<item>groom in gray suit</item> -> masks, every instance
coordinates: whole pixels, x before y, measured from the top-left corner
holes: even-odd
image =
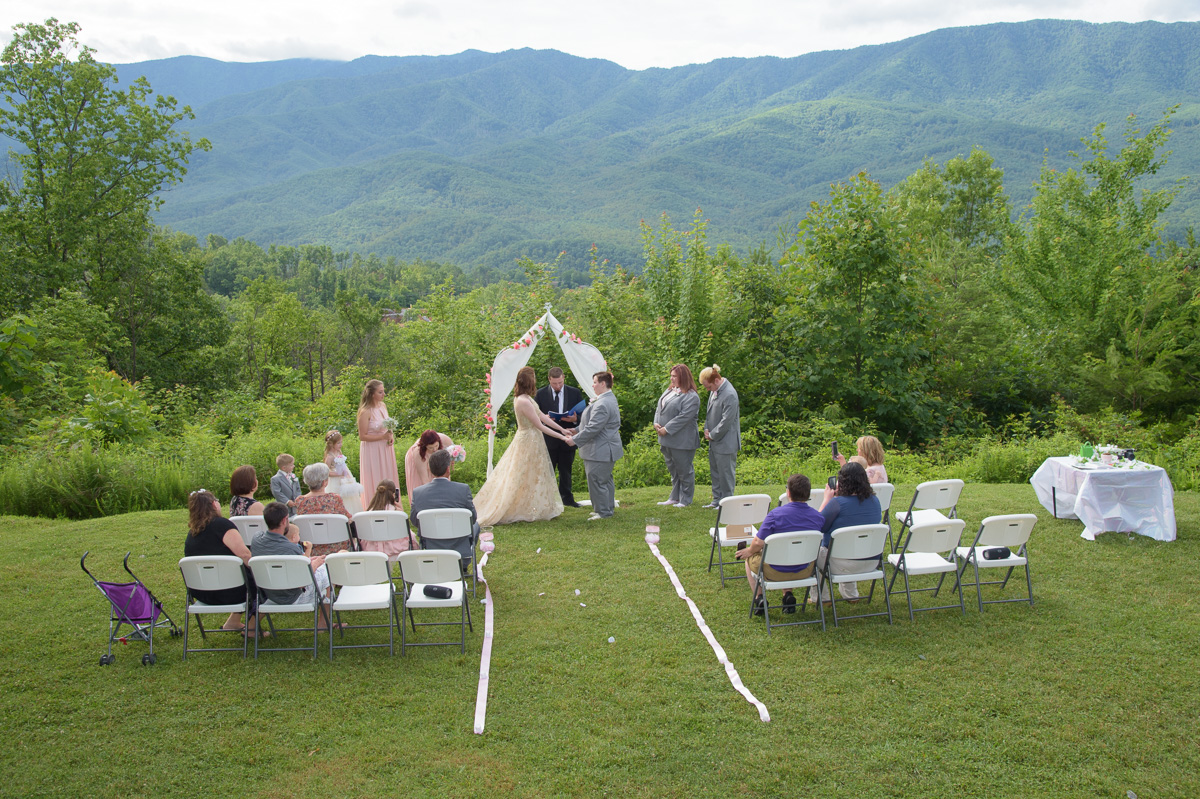
[[[614,462],[623,456],[623,448],[619,434],[620,416],[617,400],[612,392],[613,375],[606,371],[594,373],[592,386],[596,397],[581,414],[578,430],[567,439],[568,443],[577,446],[585,465],[589,494],[594,511],[588,521],[613,516],[615,504],[615,485],[613,479]]]

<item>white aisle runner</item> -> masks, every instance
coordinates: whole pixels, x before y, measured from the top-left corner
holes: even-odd
[[[484,553],[478,565],[478,578],[485,585],[485,620],[484,637],[481,654],[481,658],[474,724],[474,732],[480,735],[484,732],[490,667],[490,658],[492,646],[494,623],[494,605],[492,596],[487,582],[483,575],[483,568],[488,561],[489,553]]]
[[[756,707],[761,721],[770,722],[768,709],[743,684],[737,671],[716,639],[694,602],[688,597],[672,567],[654,543],[647,541],[649,548],[662,565],[675,588],[679,597],[685,601],[700,630],[707,640],[716,655],[719,662],[723,665],[733,687]]]

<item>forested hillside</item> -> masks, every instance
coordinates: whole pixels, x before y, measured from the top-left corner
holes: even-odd
[[[834,183],[865,169],[888,187],[915,171],[926,157],[941,162],[981,147],[1003,168],[1016,213],[1028,203],[1043,159],[1061,169],[1082,135],[1101,122],[1120,125],[1129,114],[1150,117],[1175,104],[1173,155],[1157,180],[1163,185],[1200,168],[1200,24],[1035,22],[942,30],[891,44],[789,58],[722,59],[708,64],[638,71],[552,51],[467,52],[445,57],[364,58],[348,63],[304,61],[233,65],[189,57],[120,66],[121,76],[147,75],[155,89],[192,104],[197,116],[190,129],[214,142],[212,152],[196,154],[186,183],[174,189],[158,221],[197,236],[245,237],[263,244],[318,243],[366,254],[431,259],[511,273],[517,257],[550,258],[565,250],[564,281],[586,280],[586,252],[593,242],[612,260],[637,266],[637,222],[665,214],[688,219],[700,207],[719,237],[743,252],[764,241],[774,245],[778,225],[797,218]],[[1163,220],[1176,238],[1200,216],[1200,188],[1186,185]]]
[[[78,26],[50,21],[19,25],[0,62],[0,131],[11,143],[0,193],[0,512],[80,516],[179,506],[197,486],[219,487],[237,464],[253,464],[265,486],[281,450],[307,463],[319,458],[324,431],[341,429],[354,468],[358,392],[369,377],[381,378],[401,443],[432,427],[470,445],[458,476],[476,486],[483,480],[486,424],[512,430],[509,409],[488,409],[485,377],[497,353],[523,335],[549,302],[570,331],[599,348],[615,376],[626,451],[615,472],[619,486],[659,485],[667,478],[650,420],[672,364],[718,365],[742,397],[739,481],[777,483],[797,468],[818,475],[830,466],[828,443],[874,433],[886,444],[889,473],[906,482],[938,476],[1021,483],[1047,454],[1067,452],[1086,440],[1135,448],[1185,489],[1200,485],[1200,249],[1193,235],[1162,236],[1188,190],[1170,177],[1195,151],[1195,102],[1166,103],[1141,114],[1054,131],[1028,111],[983,117],[993,84],[986,68],[947,70],[942,78],[895,83],[892,99],[850,96],[795,100],[833,82],[849,87],[893,61],[914,72],[920,58],[954,63],[936,35],[888,47],[777,62],[800,73],[761,79],[765,58],[638,73],[553,53],[465,54],[449,59],[407,59],[395,75],[363,70],[380,62],[298,65],[321,78],[282,82],[275,67],[231,68],[207,89],[256,82],[258,92],[213,98],[207,109],[258,106],[273,112],[211,121],[205,126],[143,78],[125,82],[77,41]],[[1086,36],[1195,31],[1194,26],[1087,26],[1045,22],[1074,60],[1096,50]],[[226,228],[198,236],[154,224],[189,203],[227,217]],[[919,132],[950,130],[948,119],[964,125],[944,157],[926,157]],[[624,219],[631,191],[658,208],[688,198],[688,212]],[[381,241],[424,244],[437,259],[363,253]],[[430,106],[411,119],[371,100],[380,81],[416,113],[422,94]],[[1033,161],[1025,151],[1052,134],[1077,153]],[[296,112],[318,96],[343,98],[339,116]],[[911,103],[912,92],[956,97],[962,112]],[[450,256],[470,249],[515,259],[515,269]],[[531,360],[539,375],[563,360],[546,341]],[[320,242],[291,244],[280,208]],[[719,213],[690,211],[691,199],[716,187]],[[606,230],[629,236],[631,256],[618,266]],[[231,206],[222,190],[241,181],[267,181]],[[871,174],[855,164],[879,154],[909,154]],[[1163,67],[1141,82],[1144,96],[1164,99]],[[1027,36],[1039,27],[992,26],[972,35]],[[1049,85],[1044,63],[1030,55],[1027,85]],[[1096,102],[1113,103],[1120,83],[1092,82]],[[1016,179],[1000,159],[1022,156],[1033,177]],[[497,98],[518,85],[530,101],[507,110]],[[395,140],[424,136],[424,145],[384,157]],[[301,174],[298,152],[314,163],[355,162]],[[272,231],[267,242],[237,235],[238,224]],[[992,131],[997,152],[971,145],[978,130]],[[557,62],[573,80],[547,78],[537,67]],[[890,133],[865,122],[889,119]]]

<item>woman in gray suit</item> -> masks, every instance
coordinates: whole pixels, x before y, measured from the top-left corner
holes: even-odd
[[[672,489],[669,499],[658,504],[681,508],[690,505],[693,499],[695,482],[694,457],[700,442],[698,430],[698,415],[700,402],[692,374],[686,365],[680,364],[672,367],[670,374],[670,386],[662,395],[656,404],[654,426],[671,479]]]

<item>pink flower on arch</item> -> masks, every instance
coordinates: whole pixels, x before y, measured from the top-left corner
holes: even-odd
[[[489,431],[491,431],[493,426],[490,424],[485,424],[485,429]]]
[[[485,388],[484,391],[485,394],[491,394],[491,389],[489,388]]]

